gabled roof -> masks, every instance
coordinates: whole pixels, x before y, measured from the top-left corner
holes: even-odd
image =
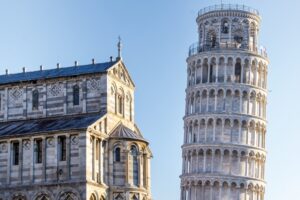
[[[96,113],[92,114],[89,114],[73,116],[65,116],[49,118],[19,121],[11,121],[0,123],[0,137],[7,136],[13,136],[30,134],[43,133],[58,131],[82,130],[86,129],[92,124],[102,117],[105,113],[103,114]]]
[[[148,143],[139,132],[140,131],[134,131],[125,126],[121,123],[112,131],[111,135],[110,133],[110,138],[125,139],[138,140],[143,141]]]
[[[65,77],[82,75],[87,74],[100,73],[105,72],[111,67],[115,65],[118,61],[114,61],[112,62],[98,63],[86,65],[75,66],[59,68],[53,69],[43,70],[21,73],[4,75],[0,75],[0,84],[6,84],[13,83],[30,81],[47,79]]]

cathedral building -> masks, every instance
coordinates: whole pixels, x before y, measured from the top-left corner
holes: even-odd
[[[199,37],[198,42],[190,47],[187,63],[186,113],[184,119],[184,143],[182,147],[182,156],[183,162],[181,180],[181,200],[264,200],[265,189],[266,133],[267,78],[269,61],[265,49],[258,46],[259,29],[261,18],[257,10],[241,5],[228,5],[222,4],[203,9],[199,11],[197,19]]]
[[[120,42],[119,45],[119,58],[103,63],[95,63],[94,59],[90,65],[79,65],[76,61],[74,66],[61,68],[58,63],[57,68],[46,70],[41,66],[39,71],[26,72],[25,67],[21,73],[0,75],[0,200],[143,200],[151,200],[150,163],[152,156],[148,143],[145,139],[134,121],[134,94],[135,86],[120,56]]]

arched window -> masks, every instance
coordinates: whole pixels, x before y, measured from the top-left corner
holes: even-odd
[[[38,90],[34,90],[32,93],[32,110],[38,110],[39,108],[39,94]]]
[[[138,197],[135,195],[133,195],[132,200],[138,200]]]
[[[123,114],[124,106],[123,107],[124,103],[124,99],[120,94],[118,97],[118,110],[119,114]]]
[[[49,195],[43,193],[43,194],[38,195],[35,200],[50,200],[50,199]]]
[[[114,151],[114,161],[116,162],[120,162],[121,160],[121,151],[119,147],[116,147]]]
[[[241,81],[241,63],[239,60],[235,65],[235,81],[236,83],[240,83]]]
[[[229,33],[229,24],[227,20],[223,20],[222,25],[222,33],[227,34]]]
[[[80,96],[79,91],[79,87],[80,86],[77,85],[73,86],[73,104],[74,106],[79,105],[79,94]]]
[[[96,200],[96,198],[94,194],[91,195],[89,200]]]
[[[217,44],[217,39],[216,34],[214,30],[212,30],[208,32],[207,37],[207,46],[210,48],[215,48]]]
[[[236,31],[235,29],[234,36],[234,40],[238,46],[239,45],[242,44],[244,38],[243,37],[243,30],[239,29],[238,29]]]
[[[116,200],[123,200],[124,199],[121,194],[119,194],[113,199]]]
[[[138,164],[139,166],[138,159],[138,151],[136,147],[137,146],[132,146],[131,149],[132,165],[133,184],[136,186],[140,185],[139,184],[139,171]]]
[[[26,197],[25,196],[20,194],[21,195],[17,195],[12,198],[12,200],[26,200]]]

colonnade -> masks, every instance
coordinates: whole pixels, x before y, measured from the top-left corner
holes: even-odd
[[[264,200],[265,189],[263,185],[256,184],[251,183],[247,185],[243,183],[239,184],[236,182],[217,181],[205,180],[194,182],[189,182],[185,183],[181,190],[181,199],[184,200],[226,200],[230,199],[239,200]]]
[[[213,113],[220,113],[224,112],[228,113],[237,113],[251,115],[256,116],[262,118],[266,118],[266,110],[267,102],[266,95],[264,92],[253,90],[247,90],[219,88],[212,88],[208,89],[195,89],[187,92],[186,107],[186,114],[188,115],[192,114]]]
[[[249,152],[242,150],[234,150],[218,148],[203,148],[199,149],[189,149],[184,151],[183,158],[183,174],[187,175],[192,174],[205,174],[203,173],[234,176],[242,176],[254,178],[263,180],[265,175],[265,154],[261,152],[254,151],[252,150]]]
[[[267,87],[267,76],[268,72],[266,63],[257,59],[245,58],[237,58],[220,56],[220,57],[205,58],[201,59],[196,59],[192,61],[188,64],[188,86],[191,86],[203,83],[239,83],[246,84],[266,89]]]
[[[196,118],[186,119],[185,128],[184,140],[185,144],[202,143],[208,143],[212,144],[217,143],[227,143],[252,146],[259,148],[265,148],[266,131],[266,127],[265,123],[261,121],[249,120],[248,121],[235,118],[223,118],[219,117],[215,118],[210,117],[208,118]]]

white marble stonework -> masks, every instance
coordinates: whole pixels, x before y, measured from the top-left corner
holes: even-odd
[[[269,63],[265,49],[259,48],[258,41],[259,26],[261,20],[258,11],[244,6],[223,4],[200,10],[197,18],[199,41],[190,47],[187,65],[186,111],[184,119],[184,142],[182,149],[181,200],[263,200],[265,191],[265,170],[266,152],[265,148],[266,132],[267,76]]]
[[[135,86],[121,58],[115,61],[81,66],[74,66],[68,73],[62,68],[53,69],[49,71],[23,72],[23,74],[8,74],[0,76],[0,200],[142,200],[151,200],[151,180],[150,169],[152,154],[148,143],[143,137],[134,121],[134,94]],[[48,78],[43,74],[58,74],[53,77]],[[98,72],[92,73],[85,70],[93,70],[99,68]],[[20,76],[23,81],[18,81]]]

